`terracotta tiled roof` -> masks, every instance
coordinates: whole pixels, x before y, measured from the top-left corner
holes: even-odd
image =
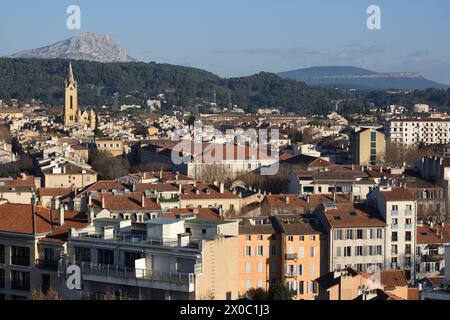
[[[216,210],[208,208],[198,208],[194,209],[186,208],[174,208],[170,210],[170,212],[163,215],[164,218],[183,218],[183,216],[189,216],[195,214],[196,218],[201,219],[217,221],[217,220],[221,220],[221,218],[219,214]]]
[[[137,182],[135,191],[142,192],[148,190],[154,190],[160,192],[178,191],[178,187],[176,185],[165,183],[138,183]]]
[[[182,192],[179,196],[180,200],[199,199],[238,199],[239,197],[231,192],[229,190],[225,189],[223,194],[220,193],[219,187],[211,184],[201,183],[197,183],[196,186],[192,185],[182,185]],[[209,189],[209,193],[207,192]],[[198,195],[197,193],[198,190]]]
[[[430,228],[432,227],[426,225],[422,225],[417,227],[417,244],[450,243],[450,229],[447,222],[447,224],[442,229],[442,238],[441,235],[441,230],[437,231],[436,228]]]
[[[123,190],[127,189],[127,186],[117,181],[113,180],[101,180],[89,186],[79,193],[76,197],[76,198],[80,198],[84,194],[90,192],[99,192],[103,190],[104,190],[108,192],[112,192],[114,190]]]
[[[73,190],[70,188],[40,188],[39,190],[38,188],[38,193],[39,197],[62,197],[70,194]]]
[[[414,201],[415,199],[414,195],[411,192],[404,188],[398,187],[392,187],[390,191],[384,191],[380,190],[380,192],[383,197],[386,201]]]
[[[144,198],[144,207],[142,204],[142,192],[130,192],[129,194],[125,194],[115,195],[111,193],[105,193],[100,195],[100,198],[104,197],[105,204],[103,208],[113,211],[138,211],[161,210],[161,206],[153,199],[149,198]],[[101,206],[101,200],[97,202],[97,206]]]
[[[34,234],[43,234],[52,232],[58,230],[58,212],[55,210],[51,211],[45,208],[35,205],[34,210],[35,227],[33,231],[33,222],[32,205],[16,204],[4,204],[0,206],[0,232],[14,233],[31,235]],[[67,211],[65,213],[65,224],[60,228],[72,228],[72,223],[74,223],[74,227],[78,226],[77,222],[82,221],[79,212]]]
[[[369,227],[385,227],[386,225],[379,214],[377,210],[370,208],[363,204],[343,203],[336,204],[336,208],[322,209],[329,224],[334,228],[346,228]]]
[[[383,270],[380,274],[380,279],[381,283],[385,286],[385,290],[393,290],[397,287],[401,287],[409,285],[408,284],[405,273],[401,270]]]

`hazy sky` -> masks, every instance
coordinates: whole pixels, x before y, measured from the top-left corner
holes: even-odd
[[[318,65],[350,65],[364,67],[379,71],[408,71],[419,72],[434,80],[450,83],[450,1],[445,0],[227,0],[40,0],[0,0],[0,55],[7,55],[19,51],[48,45],[82,32],[109,33],[132,56],[140,60],[172,63],[202,68],[224,76],[244,75],[264,71],[276,72]],[[81,7],[82,30],[70,30],[66,29],[67,7],[75,3]],[[373,3],[381,7],[382,30],[368,30],[366,23],[368,15],[365,10]]]

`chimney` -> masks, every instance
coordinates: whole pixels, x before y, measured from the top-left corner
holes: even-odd
[[[62,206],[59,206],[58,211],[58,225],[60,226],[64,225],[65,219],[65,210],[64,205],[60,205]]]
[[[92,195],[90,192],[88,195],[88,206],[92,206]]]
[[[141,204],[144,209],[145,206],[145,195],[143,192],[141,195]]]
[[[223,182],[221,182],[220,185],[220,194],[224,194],[225,190],[224,191],[225,187],[225,186]]]
[[[310,197],[308,194],[306,199],[308,204],[310,203]]]
[[[91,223],[92,223],[95,217],[94,209],[92,208],[90,208],[88,212],[88,222]]]
[[[286,196],[285,198],[286,204],[289,204],[290,202],[289,196]]]
[[[106,204],[105,201],[105,197],[103,194],[101,199],[102,203],[102,209],[104,209],[106,205],[104,204]]]
[[[175,178],[177,182],[179,178],[179,172],[176,172]]]
[[[34,194],[33,195],[31,199],[32,222],[32,231],[34,235],[36,231],[35,216],[35,212],[36,198]]]
[[[164,171],[160,170],[160,177],[158,178],[162,179],[163,177],[163,172]]]
[[[182,192],[182,184],[179,184],[178,187],[179,187],[178,190],[179,194],[183,193]]]

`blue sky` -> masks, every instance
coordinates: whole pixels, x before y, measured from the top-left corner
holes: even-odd
[[[351,65],[369,68],[378,71],[404,71],[419,72],[434,80],[450,83],[450,0],[237,0],[68,0],[42,0],[38,1],[22,0],[2,0],[0,4],[0,55],[7,55],[23,50],[48,45],[82,32],[109,33],[132,56],[143,61],[153,61],[199,67],[226,77],[251,74],[261,71],[278,72],[297,68],[321,65]],[[81,7],[82,29],[73,31],[66,28],[66,8],[73,3]],[[367,15],[366,10],[371,3],[381,6],[382,30],[368,30],[366,26]]]

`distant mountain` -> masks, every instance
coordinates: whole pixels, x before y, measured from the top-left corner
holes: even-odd
[[[305,82],[309,85],[314,86],[331,86],[349,89],[372,90],[383,90],[392,88],[405,90],[412,89],[422,90],[430,88],[445,89],[449,88],[450,86],[438,83],[427,79],[417,73],[379,73],[366,69],[355,67],[328,66],[326,67],[316,67],[301,69],[279,73],[279,76],[286,79],[292,79]]]
[[[49,59],[60,59],[83,60],[99,62],[134,62],[136,60],[126,54],[125,50],[120,47],[113,39],[110,35],[101,35],[90,33],[84,33],[45,47],[23,51],[12,55],[10,58],[26,58]]]

